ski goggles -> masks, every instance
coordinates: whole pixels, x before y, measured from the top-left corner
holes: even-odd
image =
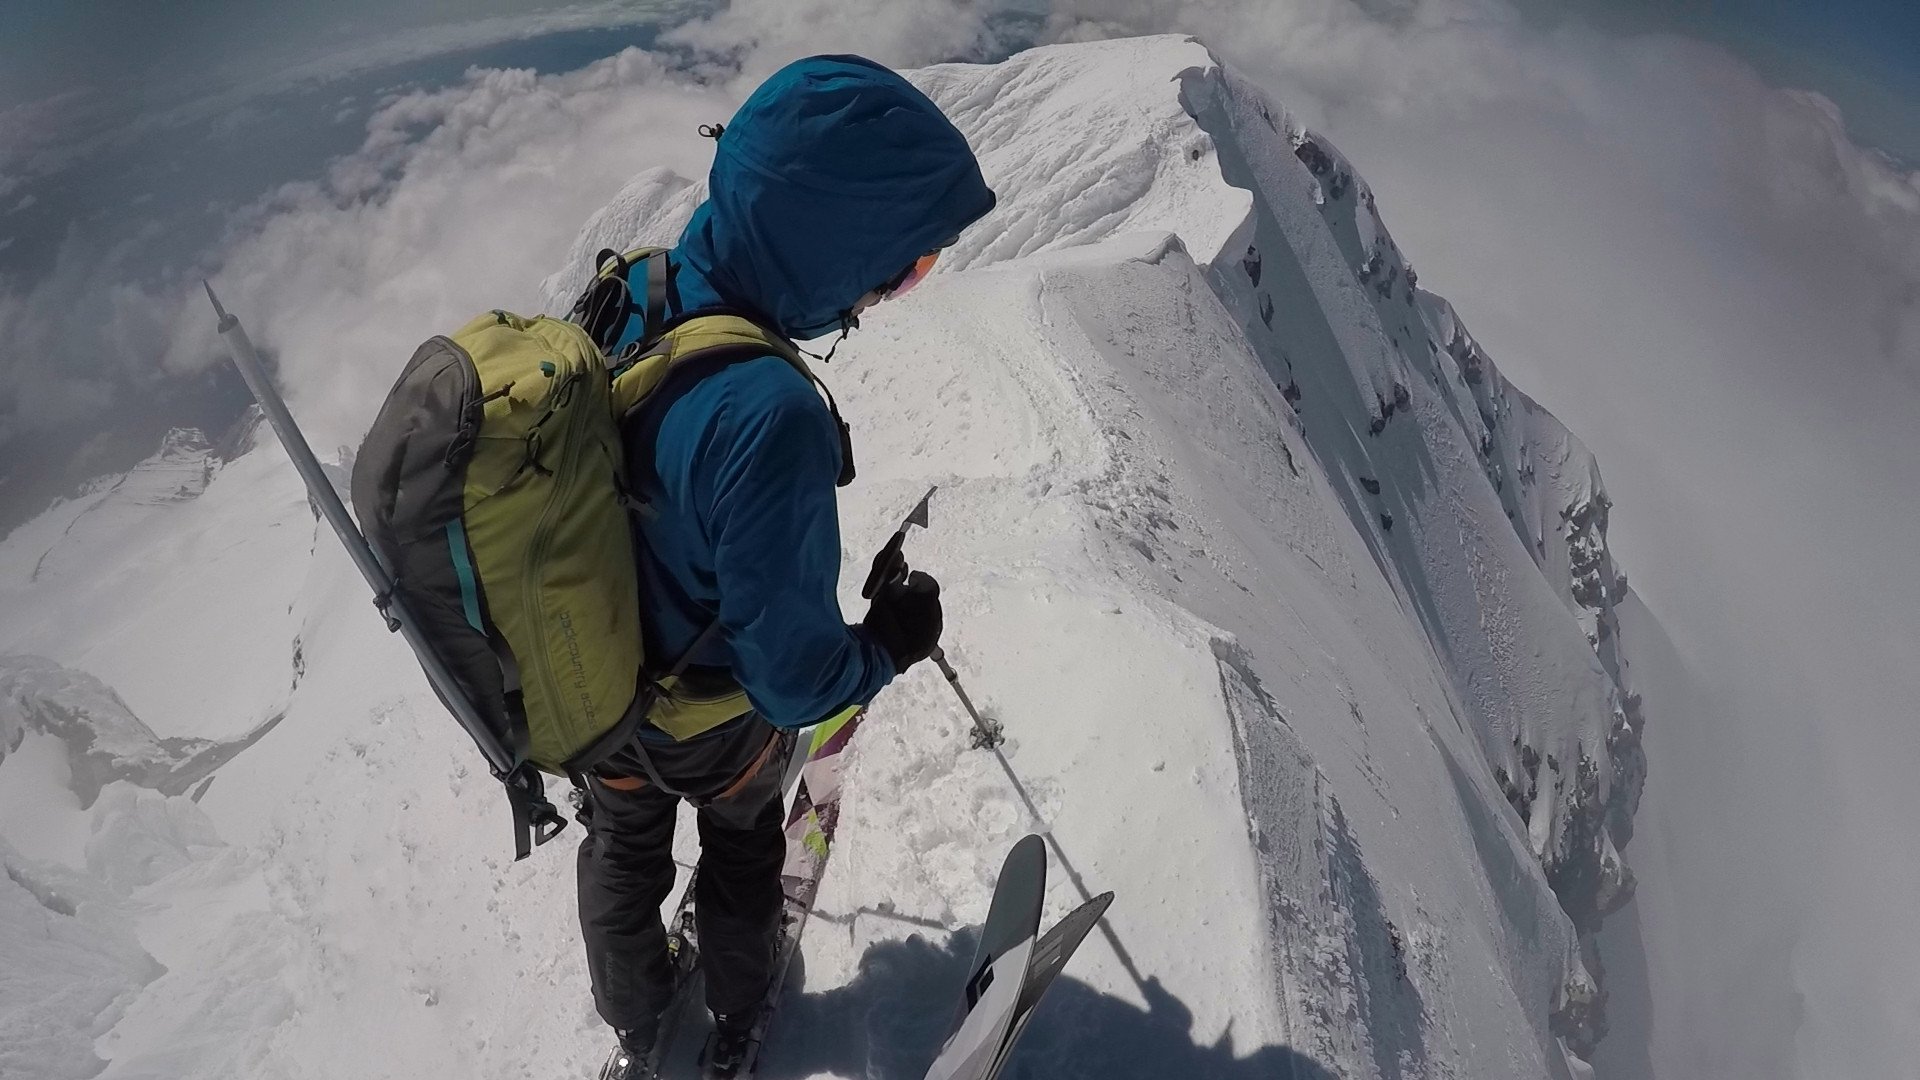
[[[893,299],[905,294],[928,276],[936,264],[940,253],[938,249],[922,255],[899,276],[882,291],[882,298]]]

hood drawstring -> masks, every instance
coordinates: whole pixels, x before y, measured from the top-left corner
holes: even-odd
[[[807,357],[825,364],[830,362],[837,349],[838,345],[846,340],[850,334],[852,329],[857,329],[859,325],[858,318],[850,312],[841,314],[840,323],[840,335],[834,339],[826,353],[822,355],[794,346],[797,350]]]
[[[836,402],[826,384],[815,377],[814,383],[825,396],[838,431],[842,462],[841,470],[835,486],[843,488],[851,484],[857,475],[850,426],[841,415]],[[858,318],[850,310],[840,316],[840,333],[824,355],[814,353],[794,345],[795,349],[804,355],[823,364],[829,363],[839,344],[846,340],[852,329],[858,328]]]

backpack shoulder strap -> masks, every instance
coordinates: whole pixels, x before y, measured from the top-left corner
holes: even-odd
[[[664,322],[668,284],[667,249],[659,247],[641,247],[622,253],[603,248],[595,258],[595,274],[574,304],[567,318],[586,330],[603,352],[611,351],[635,310],[643,311],[648,332],[655,333]],[[644,295],[636,297],[630,280],[632,268],[644,263],[645,281]]]
[[[613,372],[613,410],[616,418],[624,419],[640,408],[662,385],[671,371],[692,368],[700,378],[734,362],[774,355],[786,361],[822,394],[833,418],[840,441],[842,468],[836,485],[846,487],[856,476],[849,424],[843,420],[831,391],[813,372],[795,344],[782,335],[745,316],[733,312],[717,311],[693,314],[674,325],[630,358],[617,360]]]
[[[697,365],[704,372],[715,371],[733,359],[745,360],[771,355],[784,359],[817,388],[822,386],[792,342],[743,316],[725,312],[693,314],[629,355],[614,360],[614,413],[624,418],[647,401],[671,372]]]

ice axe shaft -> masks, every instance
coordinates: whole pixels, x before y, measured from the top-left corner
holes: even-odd
[[[530,762],[517,761],[515,753],[493,732],[396,589],[392,578],[349,513],[273,383],[239,319],[224,308],[208,281],[203,283],[218,320],[217,330],[235,365],[318,508],[375,594],[375,603],[390,630],[399,632],[414,652],[438,697],[472,738],[494,774],[506,788],[514,818],[516,859],[527,857],[532,845],[545,844],[567,824],[546,796],[540,774]]]
[[[218,330],[234,363],[314,501],[374,593],[391,629],[399,631],[420,658],[429,681],[458,721],[471,734],[497,776],[513,773],[516,764],[507,749],[494,737],[429,639],[424,636],[404,601],[395,594],[394,582],[344,505],[274,385],[239,319],[226,311],[208,282],[203,284],[218,317]]]

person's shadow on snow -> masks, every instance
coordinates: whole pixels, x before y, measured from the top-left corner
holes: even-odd
[[[856,978],[845,986],[809,994],[798,962],[757,1071],[761,1080],[795,1080],[823,1073],[877,1080],[921,1080],[955,1022],[960,993],[978,938],[977,929],[954,934],[943,947],[918,936],[872,945],[861,958]],[[1287,1046],[1269,1046],[1237,1058],[1226,1034],[1211,1045],[1194,1041],[1191,1011],[1152,978],[1144,986],[1148,1009],[1104,993],[1064,973],[1041,1001],[1004,1074],[1007,1080],[1105,1080],[1137,1077],[1194,1080],[1335,1080],[1332,1071]],[[823,924],[810,928],[810,934],[844,933],[842,926]]]

